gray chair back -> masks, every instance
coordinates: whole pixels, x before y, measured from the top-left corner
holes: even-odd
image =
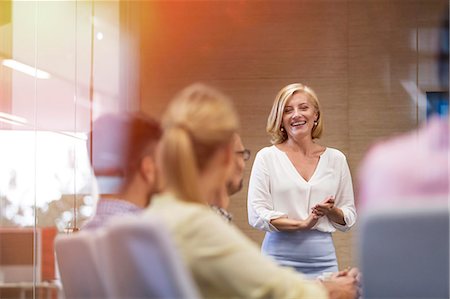
[[[182,260],[175,245],[163,223],[155,218],[147,219],[131,216],[124,216],[115,218],[113,223],[107,226],[104,234],[100,235],[96,242],[102,253],[103,271],[107,273],[106,279],[113,298],[121,299],[144,298],[184,298],[195,299],[200,298],[196,285],[191,277],[191,273]]]
[[[65,299],[91,299],[108,298],[108,292],[107,287],[104,283],[103,276],[99,267],[98,260],[98,252],[95,247],[94,241],[95,235],[89,231],[84,232],[79,232],[68,235],[58,235],[55,240],[55,249],[57,262]]]
[[[408,209],[380,210],[363,216],[359,242],[360,263],[362,275],[363,293],[365,299],[402,298],[413,299],[450,298],[449,291],[449,210],[446,206],[433,208],[418,208]]]

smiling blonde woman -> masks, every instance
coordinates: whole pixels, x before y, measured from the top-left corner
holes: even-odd
[[[272,138],[272,146],[264,148],[256,155],[250,178],[248,197],[248,212],[250,225],[266,232],[262,247],[262,251],[276,260],[279,264],[292,267],[314,279],[326,272],[334,272],[339,270],[331,234],[337,229],[347,231],[356,222],[356,214],[351,176],[345,155],[338,150],[320,145],[315,141],[323,134],[323,119],[317,95],[312,89],[302,84],[296,83],[282,88],[276,97],[268,118],[267,131]]]

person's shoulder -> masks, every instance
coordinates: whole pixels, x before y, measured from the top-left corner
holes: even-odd
[[[335,148],[329,147],[327,147],[325,151],[328,155],[336,159],[339,159],[346,160],[346,155],[340,150]]]
[[[274,145],[270,145],[272,146],[268,146],[264,147],[257,152],[256,157],[259,159],[264,159],[269,158],[269,159],[274,155],[275,155],[277,151],[281,151]]]
[[[434,116],[427,122],[422,124],[416,129],[381,139],[374,143],[370,148],[366,156],[366,159],[376,159],[381,158],[386,155],[393,156],[397,159],[401,159],[410,160],[411,157],[421,155],[428,151],[432,151],[439,146],[440,141],[444,140],[448,147],[449,125],[448,118],[441,118]]]
[[[254,246],[253,242],[234,225],[225,221],[223,218],[210,208],[206,209],[207,210],[200,209],[196,211],[196,217],[193,217],[189,225],[191,226],[191,230],[195,232],[200,242],[210,243],[214,246],[218,246],[218,244],[228,244],[225,246],[232,246],[232,244],[250,244],[250,246]]]
[[[159,211],[168,210],[174,212],[182,211],[182,214],[186,214],[195,213],[200,210],[207,210],[207,207],[201,204],[193,202],[185,201],[180,199],[176,196],[172,194],[167,192],[168,193],[163,193],[155,195],[151,200],[149,207],[145,210],[161,210]]]
[[[374,182],[378,179],[382,181],[396,178],[403,177],[412,173],[415,173],[417,168],[415,163],[420,163],[420,159],[426,159],[419,148],[422,146],[418,143],[418,138],[419,139],[417,130],[405,133],[380,140],[371,145],[361,162],[359,168],[359,172],[360,180],[368,184],[366,181],[370,180]]]
[[[262,148],[258,151],[259,152],[257,153],[262,155],[271,153],[275,150],[277,150],[276,146],[274,145],[270,145],[272,146],[266,146]]]
[[[208,227],[209,225],[207,220],[212,212],[210,208],[205,204],[194,202],[185,201],[178,198],[172,194],[164,193],[163,194],[155,195],[152,199],[149,205],[141,215],[144,217],[150,218],[156,216],[160,217],[170,229],[176,231],[180,234],[189,234],[198,224],[202,224]]]
[[[85,222],[81,227],[81,229],[82,231],[87,230],[94,230],[101,226],[101,223],[99,219],[98,220],[98,216],[94,216],[94,217]]]

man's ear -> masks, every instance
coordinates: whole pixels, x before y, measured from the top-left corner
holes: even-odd
[[[140,171],[142,176],[146,183],[152,186],[155,183],[156,179],[156,166],[153,157],[149,156],[146,156],[142,159],[141,164]]]
[[[234,155],[234,144],[233,142],[229,142],[223,149],[224,153],[224,159],[223,161],[225,165],[227,165],[231,164],[234,160],[233,161]]]

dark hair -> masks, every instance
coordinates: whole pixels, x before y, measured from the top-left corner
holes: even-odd
[[[153,154],[157,141],[161,138],[162,132],[159,123],[155,120],[141,113],[126,113],[124,114],[106,114],[101,116],[93,123],[93,127],[88,144],[89,150],[91,154],[91,161],[94,172],[96,176],[102,176],[121,177],[127,179],[131,177],[137,170],[143,157],[149,154]]]

